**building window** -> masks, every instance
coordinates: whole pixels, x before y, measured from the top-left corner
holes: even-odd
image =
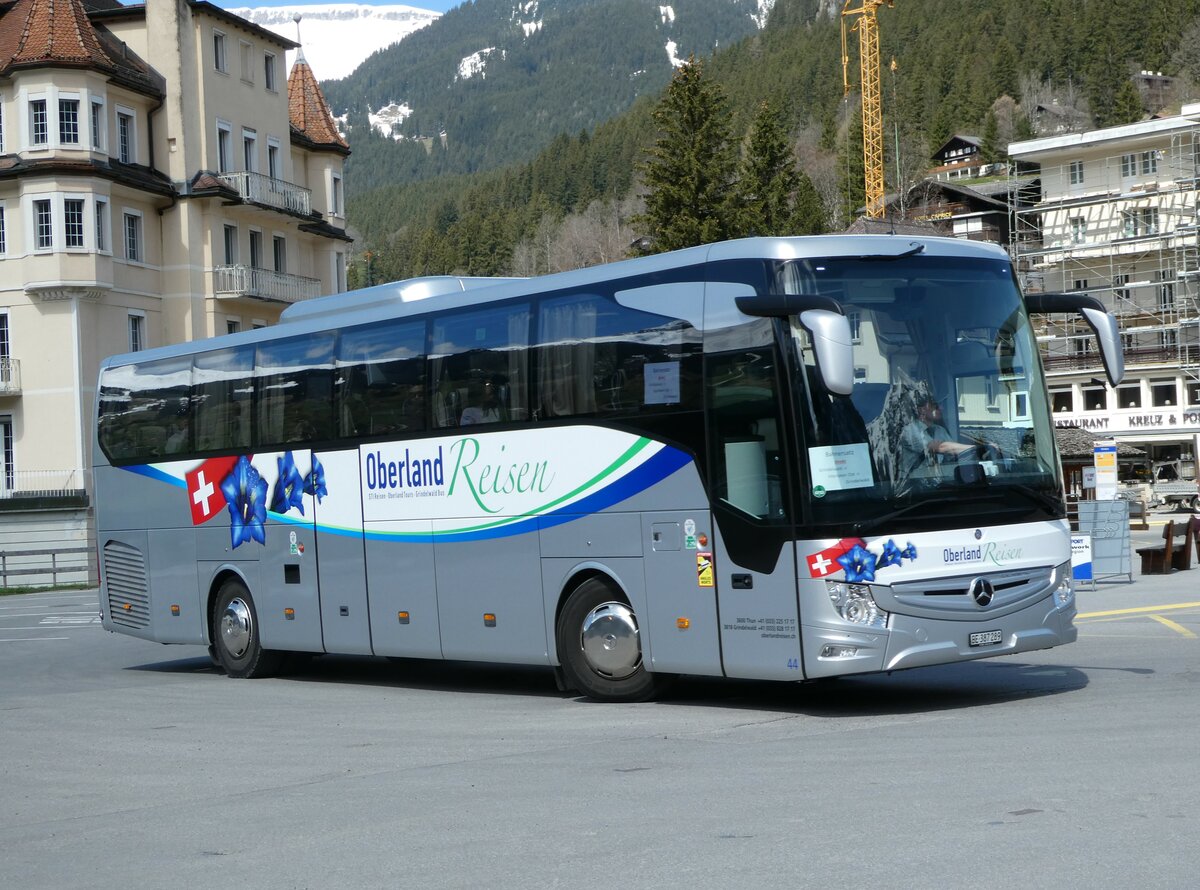
[[[227,73],[226,47],[226,37],[222,32],[213,30],[213,39],[214,65],[216,71],[223,73]]]
[[[4,97],[0,94],[0,153],[4,153],[4,129],[3,125],[4,119],[4,115],[3,111],[4,107]]]
[[[853,311],[847,313],[847,319],[850,328],[851,342],[855,344],[861,343],[861,316],[859,312]]]
[[[1156,151],[1146,151],[1141,153],[1141,173],[1145,175],[1157,174],[1157,166],[1160,152]]]
[[[79,145],[79,99],[60,99],[58,104],[59,118],[59,143],[65,145]]]
[[[1107,410],[1107,405],[1106,390],[1101,387],[1086,387],[1083,389],[1084,411],[1102,411]]]
[[[15,489],[15,472],[13,438],[13,425],[11,416],[1,416],[0,421],[0,437],[3,441],[3,484],[9,490]]]
[[[48,144],[48,129],[47,106],[46,99],[31,100],[29,104],[31,128],[31,144],[35,146],[43,146]]]
[[[334,273],[335,277],[334,286],[335,293],[340,293],[345,291],[346,270],[345,255],[341,252],[335,252],[334,257]]]
[[[1119,408],[1142,408],[1142,397],[1140,385],[1120,386],[1117,390]]]
[[[53,249],[53,223],[52,206],[50,200],[37,200],[33,202],[34,208],[35,242],[36,249],[44,250]]]
[[[1159,218],[1158,208],[1150,208],[1138,208],[1122,211],[1122,236],[1128,238],[1158,234]]]
[[[5,209],[3,205],[0,205],[0,255],[6,254],[6,234],[5,213]]]
[[[84,199],[70,198],[64,200],[64,213],[65,247],[70,248],[84,248]]]
[[[249,234],[249,240],[250,254],[249,258],[251,268],[263,268],[262,261],[262,235],[261,231],[251,230]]]
[[[1124,286],[1128,283],[1130,276],[1127,274],[1118,274],[1114,275],[1113,283],[1114,287],[1113,292],[1115,300],[1129,300],[1130,296],[1129,290]]]
[[[342,178],[338,173],[333,173],[331,183],[331,209],[332,215],[340,217],[344,215],[343,200]]]
[[[1052,404],[1052,409],[1054,413],[1064,413],[1073,411],[1073,392],[1069,389],[1064,390],[1056,390],[1051,392]]]
[[[130,164],[136,161],[134,123],[133,113],[118,110],[117,114],[118,134],[118,159],[123,163]]]
[[[1082,217],[1074,217],[1070,219],[1071,231],[1071,243],[1078,244],[1085,242],[1086,230],[1086,219]]]
[[[281,273],[286,273],[286,242],[284,236],[273,236],[273,251],[274,271]]]
[[[125,259],[134,262],[141,262],[143,258],[142,233],[142,220],[140,214],[125,212],[124,219]]]
[[[267,157],[268,161],[268,175],[273,179],[277,179],[281,178],[280,156],[280,145],[272,139],[268,139]]]
[[[224,122],[218,121],[217,128],[217,169],[219,173],[231,172],[231,149],[232,129],[231,125]]]
[[[97,100],[93,99],[90,104],[91,147],[97,151],[102,151],[104,143],[103,131],[104,111],[104,107],[103,103]]]
[[[1082,160],[1070,161],[1069,170],[1069,180],[1071,185],[1078,185],[1084,183],[1084,166]]]
[[[244,82],[252,84],[254,80],[254,59],[253,46],[250,42],[242,40],[239,45],[240,53],[241,78]]]
[[[253,172],[257,171],[257,141],[255,130],[243,129],[243,159],[244,169],[248,172]]]
[[[145,317],[140,314],[129,314],[128,319],[129,345],[129,352],[135,352],[143,350],[146,346],[145,335]]]
[[[1200,383],[1188,382],[1185,387],[1189,406],[1200,406]]]
[[[225,224],[224,227],[224,261],[226,265],[236,265],[238,257],[238,226]]]
[[[1089,285],[1087,279],[1073,279],[1073,290],[1087,290]]]
[[[106,252],[109,250],[107,233],[108,229],[108,205],[106,200],[99,198],[95,198],[95,229],[96,249],[100,252]]]
[[[229,334],[239,333],[241,329],[241,323],[240,319],[229,318],[226,322],[226,332]]]
[[[1131,153],[1122,155],[1121,162],[1121,174],[1123,178],[1130,178],[1137,175],[1137,155]]]
[[[1160,332],[1160,346],[1165,349],[1174,349],[1178,344],[1178,330],[1174,328],[1170,328]]]
[[[267,90],[273,92],[277,91],[276,78],[276,56],[269,52],[264,54],[264,83]]]
[[[1175,406],[1178,402],[1177,383],[1173,380],[1168,381],[1151,381],[1151,390],[1152,402],[1154,407],[1170,407]]]

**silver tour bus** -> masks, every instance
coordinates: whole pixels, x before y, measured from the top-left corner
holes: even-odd
[[[801,680],[940,664],[1051,647],[1076,639],[1069,540],[1060,467],[1031,315],[1078,312],[1092,325],[1113,383],[1123,374],[1116,322],[1086,295],[1021,295],[1008,256],[997,247],[959,240],[883,235],[744,239],[532,279],[429,278],[384,285],[290,306],[277,326],[109,358],[99,372],[94,474],[104,628],[160,642],[203,645],[230,677],[268,676],[291,653],[336,653],[547,665],[564,688],[612,702],[648,699],[674,674]]]

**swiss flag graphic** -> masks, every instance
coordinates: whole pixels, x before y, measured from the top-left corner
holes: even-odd
[[[194,525],[200,525],[217,515],[227,504],[219,486],[237,462],[238,457],[220,457],[207,460],[185,475],[192,521]]]
[[[857,546],[865,546],[865,541],[859,538],[847,538],[841,540],[836,544],[822,551],[808,556],[806,560],[811,577],[824,577],[836,571],[841,571],[842,567],[836,559]]]

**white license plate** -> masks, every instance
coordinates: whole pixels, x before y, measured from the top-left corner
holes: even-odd
[[[991,630],[983,632],[973,633],[969,635],[969,647],[975,647],[998,644],[1002,639],[1002,630]]]

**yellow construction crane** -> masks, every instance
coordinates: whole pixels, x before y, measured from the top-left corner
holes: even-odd
[[[877,11],[881,6],[893,7],[894,0],[845,0],[842,12],[841,28],[844,95],[850,92],[849,61],[847,46],[847,22],[854,17],[859,17],[849,28],[858,31],[859,39],[862,103],[863,145],[866,217],[881,219],[884,215],[884,163]]]

